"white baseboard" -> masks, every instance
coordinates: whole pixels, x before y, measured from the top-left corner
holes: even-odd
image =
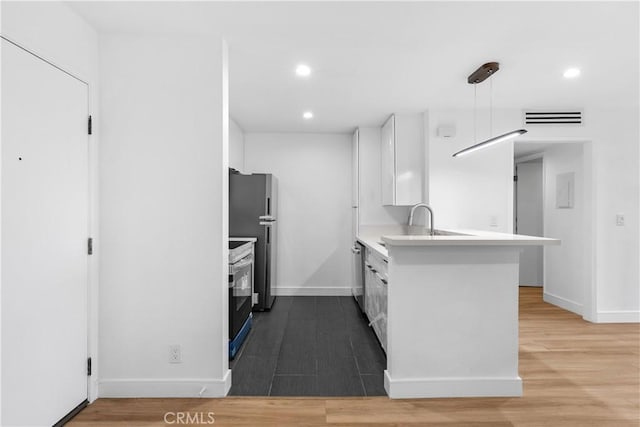
[[[384,386],[389,398],[440,398],[463,397],[517,397],[522,396],[522,381],[520,377],[510,378],[435,378],[399,379],[395,380],[389,377],[388,370],[384,370]]]
[[[227,395],[231,385],[231,370],[228,370],[223,379],[207,378],[191,378],[147,379],[105,379],[99,381],[99,389],[98,393],[100,398],[174,398],[223,397]]]
[[[583,308],[582,304],[573,301],[547,292],[543,292],[543,299],[544,301],[559,307],[577,314],[582,315]]]
[[[278,287],[272,289],[272,294],[276,296],[351,296],[352,292],[351,287]]]
[[[626,310],[622,311],[597,311],[596,323],[640,323],[640,311]]]

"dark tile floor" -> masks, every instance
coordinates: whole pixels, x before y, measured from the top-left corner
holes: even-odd
[[[386,358],[372,330],[367,324],[353,297],[277,297],[271,312],[255,313],[253,327],[238,355],[230,364],[232,371],[232,387],[229,395],[260,396],[380,396],[386,395],[383,385],[383,371],[386,367]]]

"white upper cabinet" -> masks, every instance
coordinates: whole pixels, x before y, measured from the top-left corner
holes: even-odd
[[[381,185],[382,201],[383,205],[396,205],[396,182],[395,133],[395,117],[393,114],[382,127],[381,132]]]
[[[382,204],[388,206],[408,206],[423,202],[424,196],[423,192],[425,171],[424,166],[425,162],[424,149],[424,116],[421,112],[416,114],[395,114],[390,117],[381,128],[381,182]]]

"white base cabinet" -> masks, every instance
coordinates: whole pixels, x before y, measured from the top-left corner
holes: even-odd
[[[387,267],[387,262],[383,259],[373,253],[371,250],[367,249],[367,253],[365,259],[365,310],[373,329],[381,344],[384,351],[387,352],[387,305],[388,295],[387,288],[388,284]]]

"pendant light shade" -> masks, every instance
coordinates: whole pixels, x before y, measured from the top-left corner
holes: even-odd
[[[491,138],[487,140],[471,146],[457,152],[453,154],[453,157],[457,157],[462,156],[481,149],[500,143],[523,134],[528,131],[524,129],[519,129],[506,133],[502,135]]]
[[[514,138],[527,132],[525,129],[519,129],[494,137],[488,139],[470,146],[453,154],[452,157],[459,157],[473,152]],[[467,82],[470,84],[476,85],[493,76],[499,69],[499,63],[495,62],[490,62],[484,64],[474,71],[468,78]],[[492,90],[491,86],[490,129],[492,129],[493,113]],[[476,122],[475,118],[476,112],[476,95],[474,90],[474,136],[476,129]]]

